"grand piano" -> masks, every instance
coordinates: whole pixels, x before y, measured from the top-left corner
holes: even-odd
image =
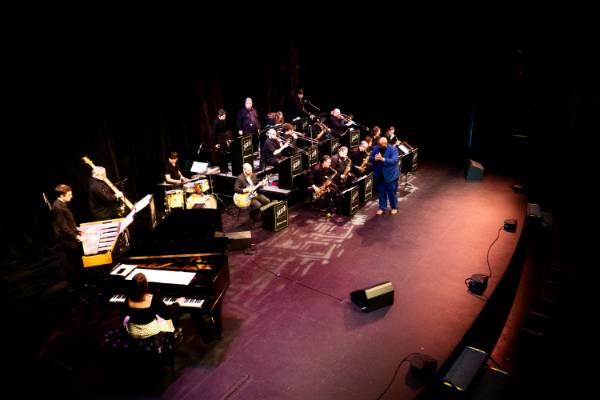
[[[109,274],[110,303],[124,303],[128,284],[135,274],[141,272],[145,274],[151,286],[158,289],[164,301],[168,304],[173,302],[178,297],[185,297],[187,301],[180,305],[190,313],[200,335],[206,341],[222,335],[221,310],[224,296],[229,284],[228,258],[226,252],[230,240],[225,237],[215,238],[215,232],[222,230],[220,210],[210,209],[193,209],[189,210],[174,210],[152,230],[137,234],[133,245],[120,258]]]

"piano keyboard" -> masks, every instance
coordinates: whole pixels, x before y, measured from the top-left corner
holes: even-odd
[[[181,307],[192,308],[201,308],[204,302],[204,298],[186,298],[183,304],[180,304]],[[112,303],[120,303],[120,304],[124,303],[126,299],[126,295],[115,295],[110,298],[109,302]],[[163,301],[165,304],[170,305],[176,302],[177,297],[163,297]]]

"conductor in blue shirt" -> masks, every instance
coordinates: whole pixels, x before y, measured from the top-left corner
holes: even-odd
[[[369,161],[373,166],[373,177],[376,185],[379,203],[379,209],[375,215],[383,215],[387,208],[387,203],[389,199],[391,209],[390,214],[393,215],[397,214],[397,199],[396,194],[400,175],[398,165],[398,161],[399,155],[396,146],[388,145],[387,138],[381,137],[377,145],[375,145],[370,154]]]

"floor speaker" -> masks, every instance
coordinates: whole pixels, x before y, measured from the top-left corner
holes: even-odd
[[[363,289],[351,292],[350,295],[352,302],[363,310],[368,312],[393,304],[394,289],[392,283],[388,281]]]
[[[482,164],[476,161],[472,160],[471,161],[469,158],[467,167],[465,172],[465,176],[466,180],[473,181],[478,181],[482,180],[484,172],[484,168]]]
[[[445,386],[455,391],[462,392],[466,391],[474,380],[483,366],[487,358],[487,353],[482,350],[477,349],[473,347],[467,346],[463,351],[447,373],[442,382]]]

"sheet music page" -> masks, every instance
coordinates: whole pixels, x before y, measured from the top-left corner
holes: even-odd
[[[150,269],[136,268],[124,279],[130,280],[139,272],[143,272],[149,282],[164,283],[171,284],[184,285],[188,285],[195,276],[195,272],[179,271],[174,271],[160,270]]]
[[[135,213],[139,212],[149,204],[152,198],[152,194],[148,194],[145,196],[135,204],[134,209]]]
[[[122,276],[126,276],[130,274],[133,270],[137,268],[137,265],[125,264],[118,263],[113,269],[110,273],[112,275]]]

